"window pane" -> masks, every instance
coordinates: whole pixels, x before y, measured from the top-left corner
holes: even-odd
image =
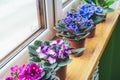
[[[17,46],[32,34],[37,30],[39,30],[37,29],[41,27],[38,27],[37,17],[36,0],[0,0],[0,60],[9,52]]]

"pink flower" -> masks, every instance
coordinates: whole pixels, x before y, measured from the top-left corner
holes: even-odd
[[[30,70],[29,74],[35,79],[38,79],[36,78],[41,77],[41,74],[43,71],[40,66],[32,62],[29,64],[29,72]]]
[[[4,79],[7,80],[16,80],[12,77],[10,77],[8,76]]]
[[[18,79],[21,80],[34,80],[40,77],[41,77],[42,71],[41,67],[38,65],[32,62],[30,63],[28,64],[30,65],[27,65],[25,64],[20,67],[20,73],[18,75]]]
[[[19,69],[18,65],[14,65],[16,66],[12,66],[10,69],[10,73],[14,73],[19,71]]]

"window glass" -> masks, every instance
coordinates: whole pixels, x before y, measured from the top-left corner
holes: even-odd
[[[38,27],[37,11],[36,4],[36,0],[0,0],[0,60],[12,50],[22,42],[26,39],[32,34],[40,28],[41,27]]]

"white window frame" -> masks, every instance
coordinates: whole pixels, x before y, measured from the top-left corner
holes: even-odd
[[[64,17],[67,11],[68,11],[72,8],[77,8],[77,6],[81,4],[81,1],[79,0],[69,0],[63,4],[62,5],[62,0],[54,0],[55,2],[54,1],[55,5],[55,23],[57,23],[57,21]]]
[[[0,68],[0,79],[3,79],[5,75],[9,72],[10,66],[16,65],[20,65],[27,62],[28,58],[28,45],[22,50],[20,51],[16,51],[12,53],[16,53],[10,57],[12,58],[5,59],[2,63],[1,61]],[[29,43],[32,44],[33,44],[35,40],[50,40],[54,38],[55,36],[55,30],[53,29],[54,25],[54,14],[53,10],[54,12],[53,7],[53,0],[45,0],[46,7],[46,11],[47,25],[47,29],[44,31],[40,33],[42,34],[38,33],[41,34],[36,38],[35,36],[35,39],[31,42]]]

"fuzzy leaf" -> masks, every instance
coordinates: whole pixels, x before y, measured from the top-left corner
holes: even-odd
[[[45,62],[44,65],[45,68],[53,68],[54,69],[57,65],[57,63],[51,64],[50,64],[47,62]]]
[[[104,16],[97,16],[93,18],[94,23],[97,24],[101,22],[105,19]]]
[[[64,43],[68,46],[70,46],[70,44],[68,40],[67,39],[63,39]]]
[[[61,68],[59,67],[61,66],[56,66],[54,70],[56,71]]]
[[[87,34],[80,36],[76,36],[75,39],[76,41],[80,41],[82,39],[86,38],[89,34],[88,32]]]
[[[36,40],[34,43],[34,45],[38,47],[42,45],[42,41]]]
[[[74,49],[72,50],[72,54],[79,54],[85,50],[85,48],[77,48],[79,49]]]
[[[61,32],[67,31],[67,29],[65,27],[65,23],[63,23],[60,19],[57,24],[54,28],[56,31]]]
[[[61,66],[66,66],[68,64],[73,60],[68,58],[67,59],[61,60],[58,61],[58,66],[63,67]]]
[[[30,56],[29,61],[37,62],[40,62],[42,60],[38,57],[31,57]]]
[[[32,56],[37,56],[37,54],[36,49],[38,48],[32,45],[31,45],[29,46],[28,47],[29,51],[29,55]]]
[[[60,80],[57,76],[53,75],[47,80]]]
[[[44,41],[44,45],[50,45],[50,42],[48,41]]]
[[[36,80],[59,80],[59,78],[54,74],[56,74],[54,70],[55,69],[49,68],[44,68],[43,71],[44,73],[42,77]]]
[[[107,13],[112,12],[115,10],[111,8],[107,8],[103,10]]]

